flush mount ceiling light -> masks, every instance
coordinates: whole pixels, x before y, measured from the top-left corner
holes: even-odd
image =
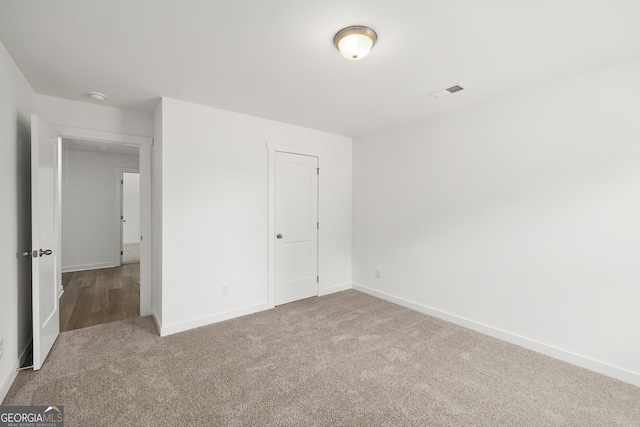
[[[105,95],[101,93],[92,91],[93,92],[89,92],[88,95],[89,97],[95,100],[102,101],[106,98],[106,95]]]
[[[334,36],[334,43],[336,47],[344,57],[350,60],[357,60],[367,56],[377,40],[377,35],[375,31],[365,26],[351,26],[341,30]]]

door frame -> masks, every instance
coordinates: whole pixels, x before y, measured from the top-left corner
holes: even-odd
[[[116,266],[122,266],[122,258],[121,253],[123,249],[124,242],[123,241],[123,226],[121,221],[121,217],[123,210],[123,195],[121,182],[123,178],[123,173],[139,173],[139,168],[115,167],[115,184],[116,188],[115,191],[116,198],[114,218],[117,230],[120,230],[119,235],[115,235],[115,247],[114,260]]]
[[[152,297],[151,274],[152,269],[151,262],[152,240],[151,223],[151,148],[153,144],[153,138],[102,131],[76,128],[72,127],[51,125],[61,138],[81,139],[120,144],[138,146],[139,150],[140,196],[140,225],[142,240],[140,246],[140,316],[152,315]]]
[[[275,258],[276,233],[275,216],[275,183],[276,161],[276,153],[281,152],[300,155],[312,156],[318,158],[318,168],[320,168],[321,160],[320,150],[310,148],[267,142],[266,147],[268,151],[268,232],[267,240],[268,244],[268,282],[267,297],[268,303],[271,307],[275,307],[275,271],[276,267]],[[317,257],[318,275],[320,278],[318,281],[318,296],[320,293],[321,278],[320,269],[321,265],[320,238],[320,234],[318,229]],[[320,222],[320,177],[318,177],[318,201],[317,208],[318,222]]]

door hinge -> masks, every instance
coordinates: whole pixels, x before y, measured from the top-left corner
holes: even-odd
[[[143,240],[143,236],[141,234],[140,239],[141,242]]]
[[[123,181],[122,179],[121,182],[122,186],[124,182]]]
[[[317,175],[319,175],[319,171],[320,169],[318,166],[317,171]]]
[[[319,229],[319,222],[317,222],[317,229]]]
[[[121,257],[123,255],[123,251],[121,251],[120,253]]]
[[[317,283],[319,283],[319,276],[317,276]]]

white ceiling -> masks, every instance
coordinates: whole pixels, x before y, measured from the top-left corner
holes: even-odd
[[[640,57],[640,0],[324,0],[320,1],[290,0],[55,0],[0,0],[0,39],[37,93],[88,102],[87,91],[100,91],[109,96],[103,105],[151,112],[160,96],[173,98],[349,136],[360,135],[494,98],[508,91],[551,80],[563,78],[612,63]],[[379,40],[369,56],[360,61],[346,61],[333,46],[333,34],[349,25],[368,25],[378,33]],[[439,100],[429,97],[428,93],[462,82],[470,89]]]

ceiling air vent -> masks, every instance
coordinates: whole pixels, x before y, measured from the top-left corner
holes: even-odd
[[[435,91],[429,94],[431,96],[437,99],[439,99],[454,93],[467,89],[467,87],[459,83],[457,84],[452,86],[446,89]]]

